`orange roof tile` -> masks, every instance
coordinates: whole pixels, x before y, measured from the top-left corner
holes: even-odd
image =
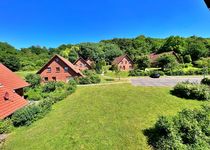
[[[29,86],[29,84],[23,80],[10,70],[2,64],[0,64],[0,84],[2,84],[8,88],[11,89],[17,89]]]
[[[24,99],[16,93],[15,94],[14,90],[7,88],[3,85],[1,85],[0,88],[0,119],[4,119],[4,118],[9,116],[15,112],[17,110],[27,105],[28,103],[28,101]],[[10,94],[8,96],[9,99],[7,100],[4,98],[6,93]]]

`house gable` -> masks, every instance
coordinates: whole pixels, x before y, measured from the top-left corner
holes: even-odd
[[[117,65],[120,70],[125,71],[133,70],[134,66],[134,64],[130,57],[127,55],[122,55],[124,56],[120,56],[116,58],[115,59],[112,63],[112,65]]]
[[[92,68],[90,64],[88,63],[89,62],[85,60],[81,57],[75,61],[74,64],[76,68],[82,71],[85,70],[91,69]]]
[[[36,73],[41,75],[40,76],[42,77],[43,81],[62,81],[66,82],[67,80],[71,78],[83,76],[83,75],[80,71],[76,69],[74,65],[69,62],[69,61],[62,57],[58,55],[55,55],[47,64]]]

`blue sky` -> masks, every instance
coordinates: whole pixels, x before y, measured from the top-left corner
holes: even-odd
[[[142,34],[153,37],[166,37],[170,35],[190,36],[194,35],[206,37],[210,37],[210,12],[206,7],[203,0],[120,0],[1,0],[0,9],[0,41],[8,42],[17,48],[24,47],[28,47],[32,45],[37,45],[51,47],[56,47],[61,44],[87,42],[97,42],[103,39],[108,39],[117,37],[122,38],[128,38],[137,36]]]

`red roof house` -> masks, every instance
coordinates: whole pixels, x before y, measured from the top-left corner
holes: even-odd
[[[114,62],[113,60],[112,65],[117,65],[120,70],[123,71],[127,71],[135,69],[134,68],[134,63],[131,59],[127,54],[120,56],[114,59]]]
[[[66,59],[58,55],[56,55],[50,59],[49,62],[44,65],[37,73],[38,75],[39,73],[41,77],[43,82],[54,81],[60,81],[67,82],[72,78],[78,77],[82,77],[84,76],[80,71],[80,70],[76,68],[73,64]]]
[[[86,60],[81,57],[77,59],[74,63],[75,67],[81,71],[88,70],[90,70],[92,68],[92,64],[93,62],[89,59]]]
[[[29,86],[29,84],[20,78],[6,67],[4,65],[0,64],[0,119],[3,119],[9,116],[15,112],[17,110],[27,105],[28,103],[28,101],[23,98],[23,88]]]
[[[152,53],[148,55],[150,56],[148,56],[151,62],[151,65],[154,67],[156,67],[157,63],[157,61],[161,56],[166,55],[170,55],[174,56],[177,60],[179,62],[180,62],[180,58],[179,57],[174,51],[169,51],[171,52],[166,52],[158,54],[156,53]]]

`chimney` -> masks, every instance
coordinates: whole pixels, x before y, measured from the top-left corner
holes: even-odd
[[[5,91],[4,100],[9,100],[9,94],[10,93],[6,92]]]

